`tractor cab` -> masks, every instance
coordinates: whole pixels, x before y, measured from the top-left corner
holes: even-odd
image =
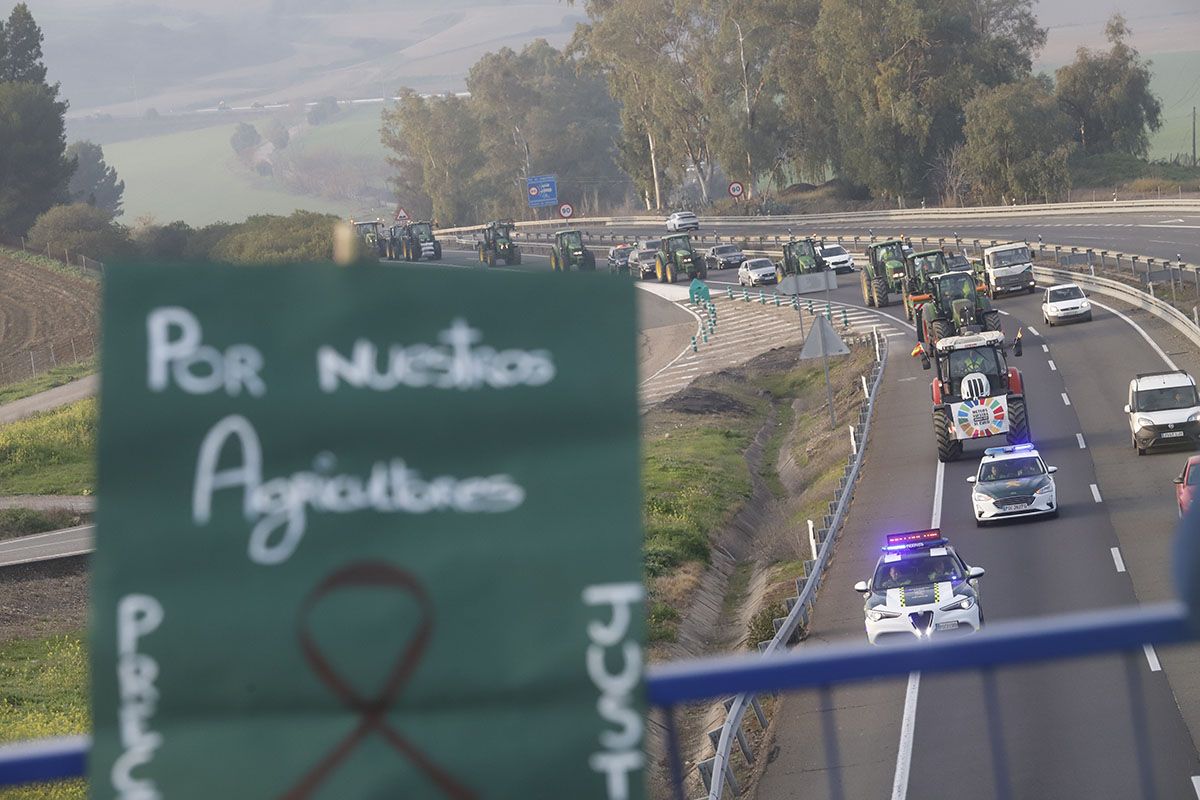
[[[383,222],[379,220],[373,221],[362,221],[360,222],[352,221],[356,233],[361,239],[372,241],[376,237],[381,237],[385,235],[385,230]]]
[[[688,234],[684,233],[665,237],[661,242],[660,249],[663,253],[672,254],[680,252],[690,255],[694,255],[694,249]]]
[[[485,243],[495,246],[506,245],[512,243],[512,235],[515,225],[510,219],[506,221],[498,221],[489,223],[484,229],[484,237]]]
[[[777,263],[777,279],[781,282],[786,275],[808,274],[821,272],[827,269],[825,262],[818,249],[819,243],[810,236],[803,239],[793,239],[784,245],[782,260]]]
[[[423,243],[433,241],[433,235],[432,224],[429,222],[413,222],[409,227],[409,231],[410,235],[416,238],[419,242]]]
[[[918,340],[934,344],[946,337],[986,331],[1001,331],[1000,315],[985,296],[979,293],[975,277],[970,273],[956,271],[939,274],[928,274],[927,277],[931,298],[919,306]]]
[[[904,307],[907,318],[912,321],[916,320],[922,305],[932,299],[931,277],[948,272],[948,264],[945,254],[939,249],[910,254],[906,260],[906,275],[903,286]]]
[[[556,236],[558,246],[565,251],[570,251],[572,255],[581,256],[584,248],[582,236],[581,232],[577,230],[557,231]]]
[[[906,259],[906,254],[904,244],[901,240],[895,239],[871,245],[868,250],[868,256],[872,264],[890,280],[902,278]]]

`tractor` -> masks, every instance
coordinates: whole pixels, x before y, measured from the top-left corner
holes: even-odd
[[[798,240],[794,239],[785,244],[783,248],[783,257],[776,265],[777,279],[781,284],[785,276],[823,272],[828,268],[818,249],[819,243],[810,237]]]
[[[942,250],[930,250],[911,254],[905,260],[905,277],[902,288],[903,292],[903,300],[906,316],[910,321],[916,322],[920,314],[921,306],[932,298],[932,276],[949,272],[948,260]]]
[[[482,230],[483,238],[477,245],[477,250],[480,262],[489,266],[494,266],[498,258],[504,260],[507,265],[521,264],[521,257],[519,248],[513,239],[514,222],[510,219],[489,222]]]
[[[392,228],[393,240],[393,258],[408,261],[420,261],[423,257],[432,260],[440,260],[442,256],[442,250],[441,243],[437,241],[434,235],[432,223],[427,221],[420,221],[397,225]]]
[[[937,374],[931,384],[933,428],[940,462],[950,462],[962,456],[964,440],[1006,435],[1009,445],[1030,443],[1030,433],[1021,371],[1006,362],[1007,349],[1001,332],[987,331],[981,333],[943,338],[934,345],[918,345],[913,354],[920,356],[923,369],[931,369],[931,352],[936,362]],[[1021,335],[1019,331],[1012,345],[1013,356],[1022,356]]]
[[[680,275],[685,275],[690,279],[706,279],[707,269],[703,256],[693,248],[688,234],[680,233],[667,236],[661,240],[655,258],[655,271],[659,282],[674,283]]]
[[[350,220],[355,232],[364,243],[366,251],[375,255],[379,258],[386,258],[390,257],[389,235],[385,228],[382,220],[366,221],[358,221]]]
[[[595,255],[585,247],[581,232],[577,230],[562,230],[555,233],[555,238],[550,255],[550,262],[552,271],[568,272],[573,271],[596,271]]]
[[[973,274],[961,272],[927,275],[931,297],[920,305],[920,320],[917,324],[917,339],[935,345],[941,338],[985,331],[1001,331],[1000,313],[993,309],[989,300],[979,292]]]
[[[898,239],[892,239],[868,245],[866,262],[861,272],[861,283],[864,303],[869,306],[882,307],[890,305],[890,294],[902,294],[905,275],[906,248],[904,242]]]

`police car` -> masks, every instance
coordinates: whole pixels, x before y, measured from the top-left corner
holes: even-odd
[[[981,526],[991,521],[1016,517],[1043,515],[1057,516],[1059,510],[1053,476],[1057,471],[1057,467],[1046,465],[1033,445],[1022,444],[986,449],[976,475],[967,477],[967,482],[973,485],[972,506],[977,525]]]
[[[968,566],[943,537],[940,529],[887,534],[886,543],[871,580],[858,582],[854,588],[865,597],[864,613],[867,637],[871,644],[908,640],[912,637],[921,640],[949,634],[977,632],[983,623],[983,613],[979,603],[978,579],[985,574],[984,568]]]

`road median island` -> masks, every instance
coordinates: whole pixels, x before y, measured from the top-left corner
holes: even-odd
[[[643,418],[643,469],[646,572],[651,660],[660,661],[750,649],[774,634],[773,620],[784,615],[785,602],[812,556],[806,519],[822,520],[851,452],[847,424],[857,419],[863,400],[861,376],[870,374],[873,346],[853,345],[850,355],[831,360],[831,379],[839,424],[831,429],[820,362],[798,362],[799,346],[775,348],[738,367],[706,375],[652,409]],[[694,764],[712,754],[706,733],[722,724],[725,708],[722,702],[697,704],[681,711],[679,723],[694,796],[701,787]],[[666,793],[665,776],[660,771],[650,776],[652,797]],[[652,751],[661,754],[662,741],[653,741]]]

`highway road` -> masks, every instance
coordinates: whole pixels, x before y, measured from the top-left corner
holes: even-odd
[[[864,476],[817,605],[809,642],[864,641],[862,598],[850,588],[874,569],[884,533],[939,524],[968,562],[988,569],[982,581],[983,607],[990,622],[1150,602],[1174,596],[1168,567],[1176,519],[1172,480],[1187,453],[1166,452],[1138,458],[1131,447],[1122,406],[1133,373],[1178,367],[1200,375],[1200,355],[1147,313],[1098,308],[1093,322],[1049,329],[1041,320],[1038,294],[999,300],[1008,337],[1024,328],[1025,356],[1012,361],[1024,371],[1034,439],[1048,463],[1057,464],[1061,517],[978,529],[971,514],[966,477],[974,472],[982,445],[968,446],[968,457],[939,469],[931,430],[928,374],[909,355],[912,339],[893,339]],[[966,674],[844,686],[825,697],[813,692],[786,697],[776,715],[775,747],[757,790],[759,800],[889,797],[1068,798],[1195,797],[1200,767],[1193,731],[1200,731],[1200,648],[1192,647],[1001,670],[993,676]],[[1086,217],[1050,216],[1001,220],[814,225],[820,231],[961,235],[965,238],[1028,238],[1156,256],[1200,261],[1200,217],[1117,213]],[[722,224],[722,234],[786,233],[782,225]],[[862,302],[856,281],[845,281],[832,298],[852,306]],[[830,723],[838,733],[837,753],[827,751],[821,731]],[[736,281],[733,274],[710,273],[709,284]],[[999,750],[989,740],[989,719],[997,723]],[[628,229],[631,236],[659,233],[656,226]],[[1151,771],[1140,775],[1137,755],[1146,754]],[[1144,694],[1131,705],[1130,681]]]

